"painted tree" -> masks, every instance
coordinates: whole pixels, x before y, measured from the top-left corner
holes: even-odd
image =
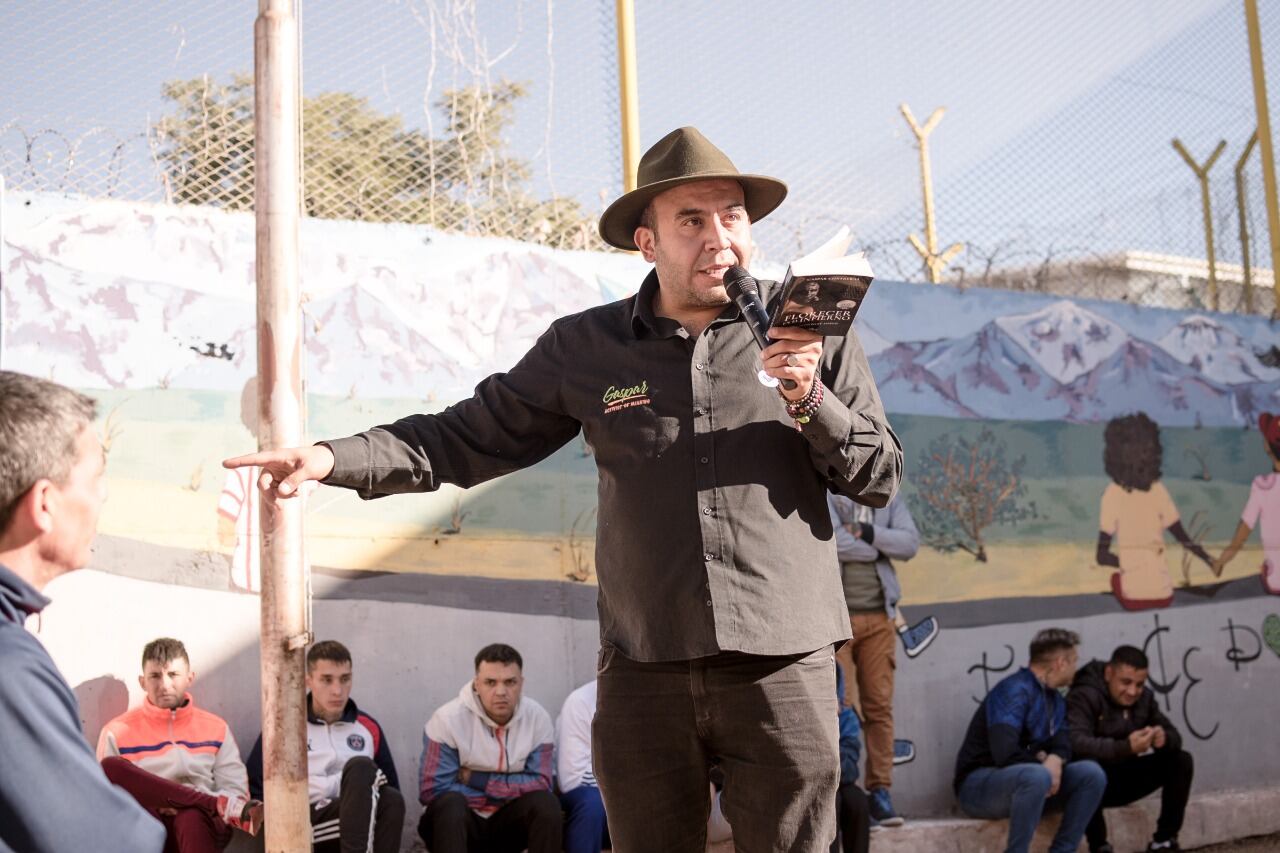
[[[984,428],[975,439],[945,435],[934,440],[927,450],[921,472],[913,477],[921,510],[918,521],[926,544],[945,552],[964,550],[981,562],[988,561],[984,532],[994,524],[1013,523],[1036,515],[1034,504],[1024,504],[1026,489],[1021,473],[1026,458],[1007,463],[1005,446],[989,428]]]
[[[427,224],[446,230],[512,238],[564,248],[600,248],[593,223],[574,198],[538,199],[528,187],[532,175],[529,163],[512,155],[506,138],[526,89],[517,82],[503,81],[493,85],[446,90],[433,106],[445,119],[444,133],[438,138],[405,127],[401,116],[377,112],[364,97],[336,91],[302,99],[303,210],[306,215],[322,218]],[[156,157],[163,169],[170,197],[177,202],[249,211],[253,203],[253,81],[248,75],[236,75],[226,85],[204,77],[167,83],[162,92],[171,109],[153,127]]]

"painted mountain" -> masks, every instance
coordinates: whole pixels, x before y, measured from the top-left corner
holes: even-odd
[[[1280,372],[1263,364],[1239,335],[1213,318],[1192,314],[1154,343],[1132,336],[1118,324],[1065,299],[1030,313],[996,317],[973,333],[956,338],[895,344],[870,358],[887,410],[900,413],[975,418],[1095,422],[1142,410],[1162,424],[1172,426],[1224,426],[1249,424],[1259,410],[1280,408]],[[1160,344],[1176,344],[1172,352]]]
[[[5,366],[86,388],[176,388],[238,391],[256,368],[252,217],[222,211],[31,196],[28,204],[6,204],[2,316]],[[322,394],[424,398],[465,394],[484,376],[512,366],[555,318],[607,300],[602,280],[640,282],[642,263],[630,257],[557,252],[507,241],[462,238],[419,227],[304,220],[302,232],[303,337],[309,390]]]

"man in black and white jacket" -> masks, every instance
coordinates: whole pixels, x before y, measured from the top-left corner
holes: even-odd
[[[349,650],[338,641],[317,642],[308,652],[306,682],[308,689],[307,733],[310,812],[314,849],[364,850],[380,853],[399,853],[405,807],[393,761],[383,730],[373,717],[359,710],[350,696],[352,685],[352,659]],[[262,762],[262,740],[260,735],[247,761],[252,796],[263,799]]]

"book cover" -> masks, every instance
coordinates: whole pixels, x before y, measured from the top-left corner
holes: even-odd
[[[813,252],[793,262],[788,269],[779,290],[771,317],[771,326],[797,326],[815,331],[825,336],[843,336],[848,332],[874,277],[864,253],[844,254],[851,240],[847,226],[843,227],[833,238]]]

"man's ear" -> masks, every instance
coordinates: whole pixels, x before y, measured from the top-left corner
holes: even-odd
[[[196,672],[193,670],[189,670],[189,681],[188,686],[195,683],[196,678]]]
[[[633,240],[646,262],[653,263],[657,257],[654,248],[656,242],[653,230],[644,226],[640,226],[636,228],[633,236]]]
[[[146,692],[146,688],[145,675],[138,675],[138,680],[139,686],[143,689],[144,695]]]
[[[40,479],[20,498],[14,512],[13,523],[29,526],[39,535],[51,532],[54,527],[54,517],[58,502],[58,495],[56,487],[50,479]]]

